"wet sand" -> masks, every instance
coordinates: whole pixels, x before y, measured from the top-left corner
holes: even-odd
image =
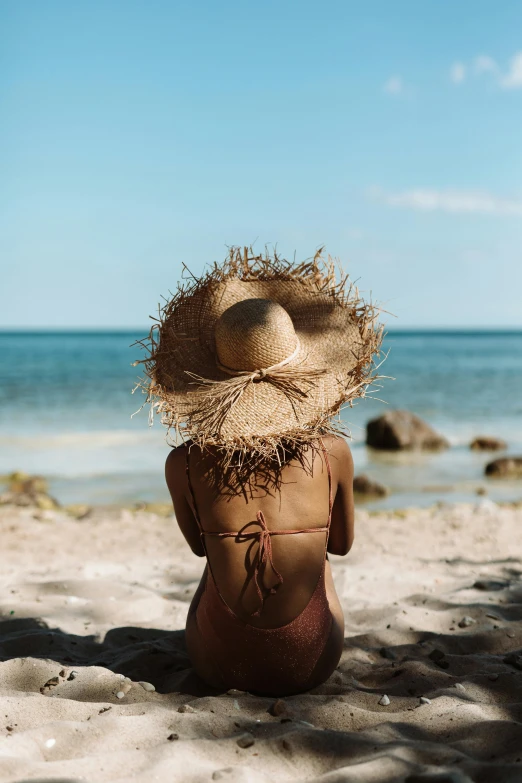
[[[312,692],[278,701],[237,692],[213,693],[194,677],[186,654],[183,631],[187,609],[203,568],[203,561],[190,553],[172,519],[145,510],[97,509],[80,521],[60,512],[0,506],[2,553],[0,608],[0,781],[109,782],[292,781],[377,783],[424,780],[451,769],[454,783],[516,783],[522,776],[522,508],[497,506],[486,498],[477,504],[374,514],[358,510],[355,547],[346,558],[332,557],[333,574],[347,620],[345,646],[340,666],[327,683]]]

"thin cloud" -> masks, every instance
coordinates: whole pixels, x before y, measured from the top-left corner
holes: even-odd
[[[517,89],[522,88],[522,51],[518,51],[512,58],[510,62],[510,66],[508,72],[500,78],[500,86],[504,89]]]
[[[383,90],[387,93],[393,95],[399,95],[404,92],[405,88],[402,78],[399,76],[392,76],[387,80],[383,86]]]
[[[372,199],[392,207],[409,209],[426,212],[443,212],[453,214],[479,214],[513,216],[522,217],[522,200],[510,199],[503,198],[487,192],[447,190],[443,191],[428,189],[416,189],[394,193],[389,193],[378,187],[369,188],[368,194]]]
[[[462,62],[457,62],[452,65],[450,72],[450,78],[453,83],[457,84],[461,83],[465,80],[466,76],[466,67]]]
[[[510,61],[507,70],[503,71],[495,59],[488,55],[477,55],[469,66],[461,62],[457,62],[453,64],[450,70],[450,80],[456,84],[462,83],[465,79],[469,71],[478,77],[484,77],[488,76],[493,79],[502,90],[522,89],[522,49],[514,54]]]
[[[498,64],[492,57],[485,55],[480,55],[475,58],[473,65],[474,72],[479,75],[486,73],[496,73],[500,70]]]

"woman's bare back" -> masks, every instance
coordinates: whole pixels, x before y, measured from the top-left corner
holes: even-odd
[[[203,530],[209,533],[244,532],[245,536],[231,537],[205,536],[205,544],[212,573],[223,599],[235,614],[249,624],[267,628],[280,626],[289,622],[305,608],[317,584],[324,563],[329,500],[329,479],[324,455],[320,448],[310,449],[306,456],[305,468],[295,459],[280,470],[276,487],[264,473],[253,475],[247,486],[243,486],[241,491],[228,487],[216,477],[216,459],[211,453],[202,454],[194,445],[189,452],[188,461],[194,501],[185,469],[187,462],[187,446],[172,452],[167,461],[167,482],[172,494],[179,524],[193,550],[200,555],[205,555],[195,514],[196,510]],[[344,440],[329,438],[324,442],[330,458],[334,504],[328,551],[340,554],[346,554],[353,537],[353,513],[351,491],[353,472],[350,452]],[[260,604],[254,571],[259,546],[258,537],[260,526],[256,519],[258,512],[262,514],[269,531],[308,530],[300,534],[270,536],[273,569],[269,562],[258,578],[266,588],[277,587],[276,593],[267,597],[260,616],[254,615]],[[276,572],[282,576],[281,585]]]

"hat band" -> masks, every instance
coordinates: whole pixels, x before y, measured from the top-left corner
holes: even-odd
[[[297,344],[292,354],[278,363],[266,368],[250,371],[235,370],[224,365],[217,361],[216,360],[217,367],[228,375],[237,377],[244,376],[250,376],[251,380],[262,379],[274,372],[284,367],[293,361],[298,355],[300,348],[300,342],[298,336],[296,335]]]

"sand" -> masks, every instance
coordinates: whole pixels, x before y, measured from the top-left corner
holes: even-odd
[[[278,701],[238,692],[216,693],[203,686],[191,672],[182,634],[188,606],[204,564],[190,553],[173,520],[148,511],[98,509],[80,521],[62,512],[0,506],[1,562],[0,639],[0,781],[115,782],[296,781],[321,783],[442,780],[441,772],[452,771],[443,781],[509,783],[522,780],[522,656],[522,508],[498,507],[486,498],[472,506],[453,506],[374,515],[358,511],[355,547],[346,558],[332,557],[333,573],[347,620],[345,647],[340,666],[327,683],[310,693]]]

